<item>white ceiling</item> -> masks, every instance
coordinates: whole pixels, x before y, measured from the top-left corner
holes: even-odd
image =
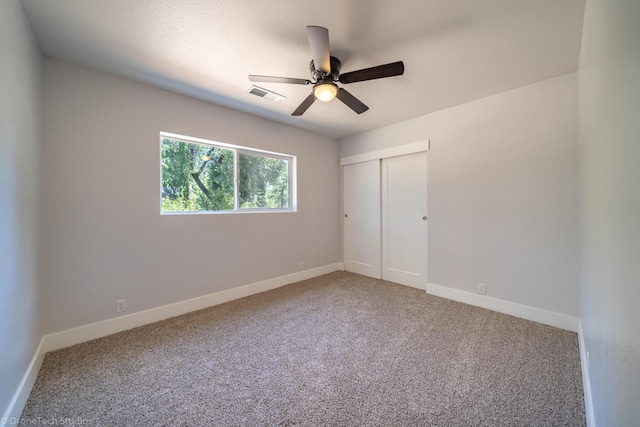
[[[50,56],[178,92],[250,113],[338,138],[406,120],[448,107],[574,71],[578,68],[584,0],[267,0],[22,0],[25,10],[44,54]],[[286,96],[283,102],[274,102],[249,94],[249,74],[269,75],[310,79],[309,64],[311,56],[305,29],[308,24],[329,28],[331,53],[342,61],[342,73],[401,60],[405,62],[404,76],[343,85],[371,109],[359,116],[338,100],[314,103],[302,117],[291,117],[291,113],[311,91],[310,86],[264,83],[258,85]]]

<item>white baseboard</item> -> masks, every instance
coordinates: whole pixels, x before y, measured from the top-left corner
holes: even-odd
[[[43,346],[44,339],[41,339],[38,347],[9,405],[0,421],[0,427],[11,425],[17,425],[20,417],[25,406],[31,391],[36,380],[44,358],[45,352]]]
[[[578,337],[579,343],[582,374],[585,404],[585,412],[588,427],[594,427],[596,426],[594,414],[590,380],[589,369],[589,359],[588,361],[581,320],[579,318],[578,323]]]
[[[481,295],[469,292],[429,283],[427,286],[426,292],[433,295],[476,306],[521,318],[575,332],[578,332],[578,318],[546,310]]]
[[[43,338],[45,352],[59,349],[141,326],[209,307],[270,290],[293,283],[333,272],[344,268],[341,262],[303,271],[239,287],[154,308],[139,312],[102,321],[55,333],[47,335]]]

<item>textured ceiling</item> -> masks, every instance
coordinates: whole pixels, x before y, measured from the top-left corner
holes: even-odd
[[[288,0],[23,0],[24,7],[44,54],[50,56],[178,92],[250,113],[338,138],[406,120],[438,110],[577,70],[585,0],[328,0],[322,1]],[[311,56],[305,29],[308,24],[329,28],[331,53],[342,61],[342,73],[400,60],[405,62],[404,76],[351,84],[344,87],[371,108],[360,116],[337,100],[327,103],[315,102],[302,117],[291,117],[291,113],[310,92],[310,86],[263,83],[257,85],[287,96],[283,102],[274,102],[249,94],[249,74],[269,75],[310,79],[309,64]]]

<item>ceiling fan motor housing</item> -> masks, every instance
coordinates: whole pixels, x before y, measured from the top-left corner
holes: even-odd
[[[341,64],[340,60],[333,56],[330,56],[331,72],[327,74],[316,70],[313,59],[311,60],[309,66],[313,79],[317,81],[325,80],[338,81],[339,76],[341,68]]]

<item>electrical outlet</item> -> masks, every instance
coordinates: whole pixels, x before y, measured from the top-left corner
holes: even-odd
[[[116,312],[118,313],[126,311],[126,299],[121,299],[116,301]]]
[[[486,285],[483,283],[478,283],[477,293],[484,295],[486,294]]]
[[[300,271],[303,270],[304,266],[304,262],[302,261],[300,261],[299,264],[299,269]]]

